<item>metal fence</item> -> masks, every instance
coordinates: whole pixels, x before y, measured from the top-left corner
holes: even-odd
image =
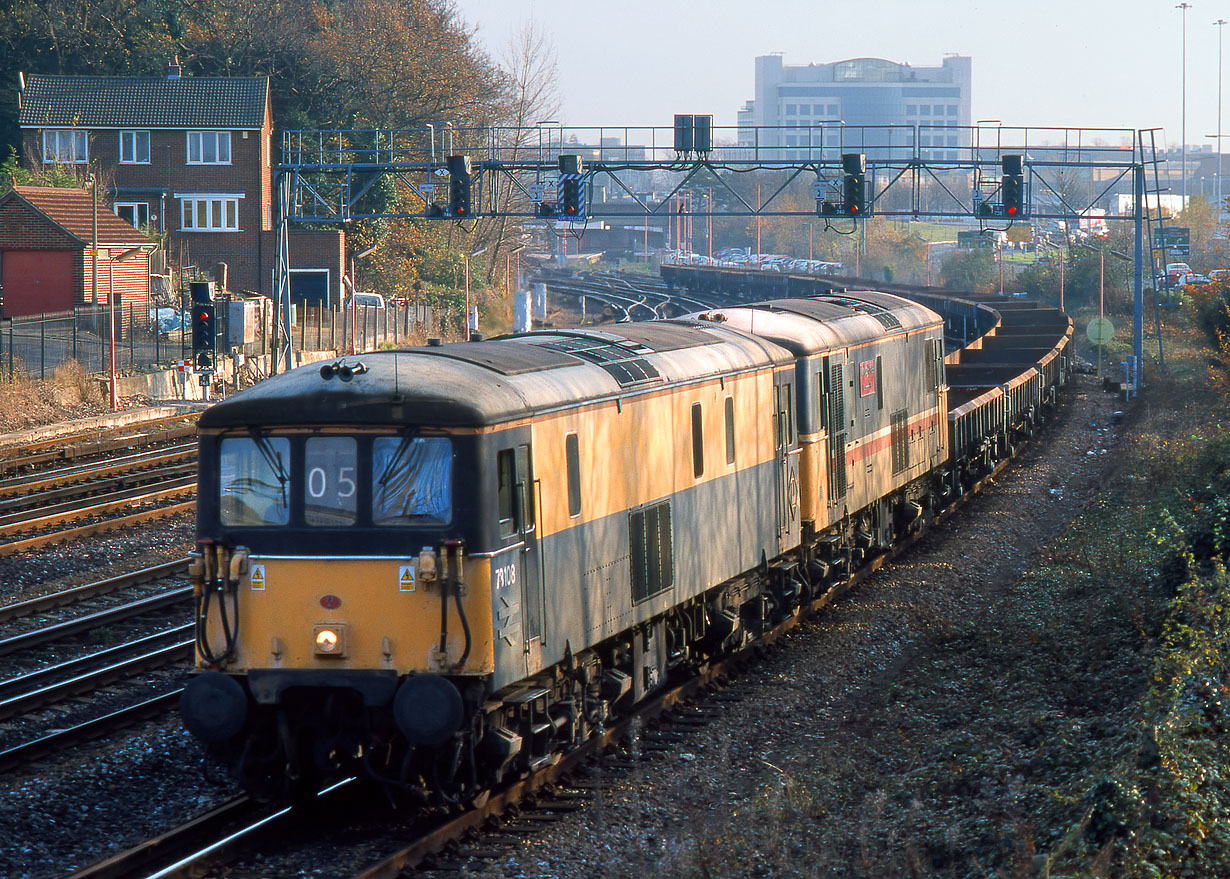
[[[173,367],[190,358],[192,345],[189,312],[182,309],[149,309],[127,306],[116,309],[112,334],[112,316],[106,307],[81,307],[72,312],[51,313],[0,320],[0,377],[46,379],[64,362],[74,360],[90,373],[109,373],[113,352],[116,371],[129,374]],[[292,346],[296,351],[307,350],[350,352],[418,344],[460,322],[460,317],[423,305],[392,304],[386,307],[361,307],[345,310],[296,307],[291,330]],[[240,352],[250,357],[271,353],[272,302],[260,298],[237,310],[231,301],[219,301],[219,356]]]

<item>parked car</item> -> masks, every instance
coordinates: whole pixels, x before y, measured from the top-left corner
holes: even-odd
[[[358,307],[374,307],[380,309],[384,309],[386,305],[384,298],[381,294],[364,292],[357,292],[352,295],[351,301],[351,305]]]
[[[1196,284],[1206,284],[1210,283],[1210,278],[1204,274],[1189,272],[1182,277],[1178,284],[1184,286]]]

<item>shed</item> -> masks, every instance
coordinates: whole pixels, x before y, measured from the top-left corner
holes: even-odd
[[[87,189],[16,186],[0,197],[0,277],[3,318],[67,311],[83,306],[107,306],[113,301],[117,308],[130,308],[137,314],[147,314],[150,301],[150,256],[158,244],[102,204],[97,205]],[[91,244],[97,241],[97,285],[94,281]]]

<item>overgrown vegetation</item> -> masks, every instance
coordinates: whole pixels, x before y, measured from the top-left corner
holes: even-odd
[[[0,376],[0,433],[8,432],[45,424],[53,421],[94,414],[102,410],[104,401],[101,384],[75,360],[68,360],[61,364],[46,381],[26,376],[21,363],[14,363],[13,375],[8,374],[8,362],[4,363],[4,371]]]

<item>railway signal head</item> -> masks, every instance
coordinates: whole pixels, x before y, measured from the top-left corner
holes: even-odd
[[[560,206],[559,213],[566,217],[577,217],[580,213],[580,180],[576,178],[568,178],[560,180]]]
[[[447,158],[447,168],[449,175],[449,207],[451,216],[458,218],[468,217],[471,213],[471,170],[470,157],[466,155],[454,155]]]
[[[202,373],[211,373],[215,370],[216,352],[216,306],[212,303],[195,303],[192,308],[193,365],[195,370]]]
[[[1014,154],[1001,156],[1002,177],[1001,182],[1001,198],[1004,216],[1017,219],[1025,214],[1024,186],[1022,156]]]
[[[866,211],[865,196],[866,188],[865,184],[866,162],[865,154],[860,153],[842,154],[843,179],[842,194],[843,215],[854,217],[862,216]]]

